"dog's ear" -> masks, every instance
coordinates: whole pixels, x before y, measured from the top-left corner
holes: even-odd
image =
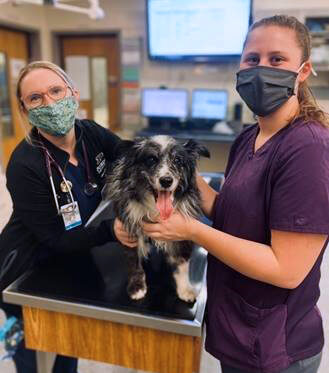
[[[184,148],[190,152],[192,152],[198,156],[202,156],[208,158],[210,158],[210,154],[207,148],[196,141],[192,139],[191,139],[187,141],[187,142],[183,144]]]
[[[116,146],[114,150],[114,154],[115,158],[117,158],[124,154],[130,149],[134,146],[135,142],[130,140],[121,140]]]

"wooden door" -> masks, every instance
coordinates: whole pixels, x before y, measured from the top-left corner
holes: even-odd
[[[22,125],[15,94],[17,78],[19,71],[22,67],[28,63],[29,51],[28,41],[29,42],[28,34],[20,31],[15,31],[0,27],[0,124],[1,128],[0,145],[0,161],[5,168],[12,152],[20,140],[26,135]]]
[[[81,116],[94,120],[105,127],[115,131],[120,129],[121,100],[120,99],[120,57],[119,40],[117,34],[112,35],[90,36],[61,36],[61,51],[63,66],[67,73],[75,80],[77,85],[81,92],[80,107],[83,110]],[[104,81],[104,90],[98,90],[97,85]],[[103,108],[97,103],[105,98]]]

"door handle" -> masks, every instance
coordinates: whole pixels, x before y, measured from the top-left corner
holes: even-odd
[[[117,85],[119,83],[118,78],[116,75],[109,75],[108,78],[108,84],[111,85]]]

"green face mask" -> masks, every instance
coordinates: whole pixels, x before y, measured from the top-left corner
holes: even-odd
[[[65,98],[50,105],[39,107],[28,111],[28,119],[32,125],[43,130],[47,133],[54,136],[63,136],[67,134],[74,125],[75,118],[78,107],[78,103],[75,97],[71,96]]]

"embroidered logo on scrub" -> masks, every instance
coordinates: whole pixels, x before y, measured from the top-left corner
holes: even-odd
[[[95,157],[96,163],[96,169],[98,174],[103,178],[105,176],[106,168],[106,161],[104,157],[104,153],[102,152]]]

